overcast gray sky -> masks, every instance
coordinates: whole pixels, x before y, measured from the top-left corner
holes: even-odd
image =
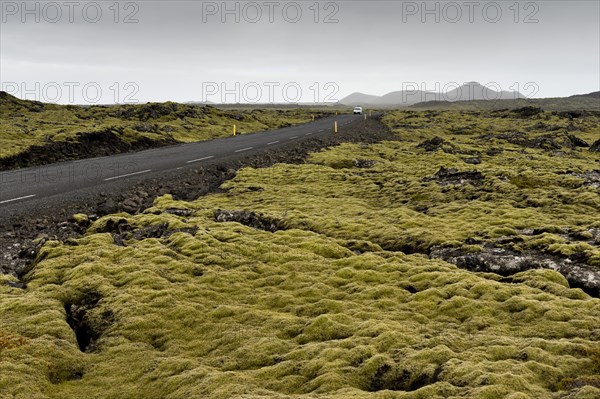
[[[127,1],[67,2],[60,0],[55,2],[1,1],[0,50],[0,78],[3,89],[22,97],[62,103],[178,101],[248,102],[338,100],[353,92],[381,95],[417,84],[428,90],[444,89],[448,84],[475,81],[505,90],[519,89],[523,94],[536,97],[566,96],[600,90],[600,6],[598,1],[458,1],[454,2],[358,1],[245,1],[224,3],[220,1]]]

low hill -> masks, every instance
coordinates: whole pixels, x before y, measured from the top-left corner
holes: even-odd
[[[572,96],[569,98],[591,98],[600,99],[600,91],[595,91],[597,92],[587,93],[589,94],[577,95]]]
[[[19,99],[5,92],[0,93],[0,169],[46,163],[69,159],[107,155],[168,144],[201,141],[230,135],[234,123],[241,134],[277,128],[311,121],[313,116],[317,118],[335,113],[334,109],[301,107],[281,109],[221,109],[207,105],[182,104],[173,102],[140,104],[79,106],[75,105],[59,105]],[[27,153],[34,147],[36,156]],[[42,158],[38,154],[48,154]]]
[[[379,98],[378,96],[370,95],[362,93],[356,92],[346,97],[342,100],[338,101],[342,104],[351,105],[372,104],[376,103]]]
[[[458,101],[454,102],[444,101],[431,101],[419,103],[410,106],[411,109],[426,109],[449,110],[492,110],[513,109],[525,107],[536,107],[550,111],[581,111],[600,112],[600,98],[596,98],[591,96],[572,96],[574,97],[537,99],[496,100]]]

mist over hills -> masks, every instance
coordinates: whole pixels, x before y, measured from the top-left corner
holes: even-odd
[[[438,92],[415,90],[394,91],[382,96],[378,96],[361,93],[354,93],[340,100],[339,103],[346,105],[394,106],[408,106],[423,102],[434,101],[450,101],[448,102],[462,101],[524,99],[526,97],[517,91],[496,91],[477,82],[468,82],[461,86],[446,92]]]

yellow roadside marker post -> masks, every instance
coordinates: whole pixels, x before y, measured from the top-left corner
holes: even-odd
[[[310,115],[312,116],[312,120],[314,123],[315,117],[314,115]]]
[[[366,122],[367,117],[366,113],[365,115],[364,113],[364,119]]]
[[[236,126],[234,123],[233,128],[233,136],[236,136],[236,130],[237,132]]]
[[[334,123],[334,133],[338,133],[338,124],[336,120]]]

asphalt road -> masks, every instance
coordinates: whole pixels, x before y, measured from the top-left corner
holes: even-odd
[[[344,126],[362,121],[363,115],[340,115],[333,117],[325,118],[306,124],[286,128],[188,144],[184,144],[131,153],[67,162],[3,172],[0,172],[0,210],[10,211],[10,207],[17,205],[21,208],[26,207],[29,202],[38,204],[45,199],[60,195],[76,195],[77,191],[101,186],[103,191],[121,190],[128,179],[133,182],[136,178],[170,170],[192,167],[199,164],[217,162],[221,159],[231,159],[243,155],[261,152],[268,148],[282,147],[308,139],[333,134],[334,120],[338,123],[339,134],[343,134]]]

